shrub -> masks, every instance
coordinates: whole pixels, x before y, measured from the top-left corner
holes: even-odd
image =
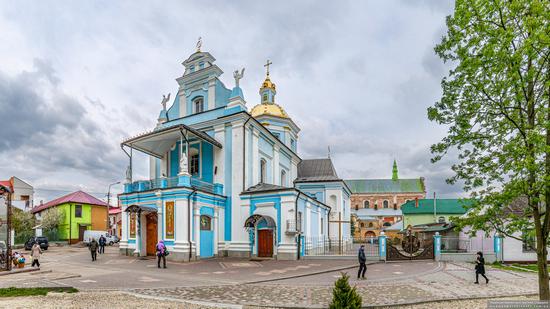
[[[362,298],[357,292],[355,287],[352,288],[349,284],[349,276],[345,273],[341,273],[342,276],[336,281],[333,290],[333,296],[331,304],[329,306],[330,309],[352,309],[361,308],[362,302]]]

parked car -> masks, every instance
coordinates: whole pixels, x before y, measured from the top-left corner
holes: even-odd
[[[24,246],[25,248],[25,250],[31,250],[35,242],[39,242],[37,243],[39,244],[41,249],[48,250],[49,245],[47,237],[43,236],[39,236],[37,237],[33,236],[28,239]]]
[[[91,230],[86,230],[85,232],[84,230],[83,242],[88,246],[91,241],[93,237],[97,242],[102,235],[106,238],[106,243],[109,245],[113,245],[113,244],[118,242],[119,240],[117,236],[110,235],[109,233],[105,231]]]

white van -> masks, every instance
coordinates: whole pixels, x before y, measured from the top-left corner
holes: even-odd
[[[118,242],[118,238],[115,236],[109,235],[109,233],[105,231],[93,230],[85,230],[84,233],[83,238],[83,242],[87,245],[91,242],[92,238],[96,240],[97,241],[99,241],[99,238],[103,235],[106,239],[106,244],[111,245],[112,245],[117,242]]]

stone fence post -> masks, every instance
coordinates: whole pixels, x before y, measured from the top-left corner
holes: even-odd
[[[379,236],[378,238],[379,250],[379,260],[382,261],[386,261],[386,241],[387,241],[386,237],[385,232],[382,231]]]
[[[434,254],[436,262],[441,260],[441,237],[439,233],[440,232],[436,232],[434,236],[433,235],[434,241]]]

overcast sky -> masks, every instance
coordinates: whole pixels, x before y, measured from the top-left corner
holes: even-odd
[[[123,138],[149,130],[155,126],[163,93],[177,93],[176,79],[184,73],[181,62],[193,53],[198,36],[203,38],[203,50],[211,53],[224,73],[221,78],[228,88],[233,87],[232,71],[245,66],[246,71],[241,83],[249,110],[260,101],[258,91],[265,73],[263,65],[268,58],[272,61],[271,76],[277,87],[277,100],[300,127],[299,153],[303,159],[326,157],[329,144],[339,176],[346,178],[390,178],[393,158],[397,160],[401,178],[425,176],[429,197],[436,191],[440,197],[463,197],[461,186],[448,186],[444,180],[451,175],[452,156],[437,164],[431,164],[429,146],[445,135],[445,128],[427,120],[426,109],[440,98],[440,81],[448,69],[432,50],[445,32],[445,16],[452,12],[453,4],[448,0],[357,1],[7,1],[0,1],[0,180],[16,175],[37,188],[36,200],[49,199],[81,188],[98,196],[105,195],[109,183],[123,180],[127,158],[119,147]],[[135,172],[146,178],[146,160],[142,157]]]

